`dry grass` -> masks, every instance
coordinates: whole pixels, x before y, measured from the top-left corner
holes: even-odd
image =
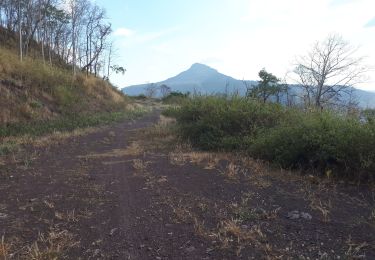
[[[246,226],[241,225],[241,221],[236,219],[232,219],[224,220],[219,223],[217,228],[213,230],[207,230],[204,225],[204,222],[201,222],[196,219],[194,225],[196,233],[201,236],[209,239],[216,242],[217,246],[218,246],[222,249],[229,249],[234,248],[237,256],[240,256],[242,250],[246,247],[252,246],[257,249],[262,251],[267,258],[273,251],[271,246],[267,242],[266,236],[259,226],[255,225],[250,228]]]
[[[176,123],[176,120],[173,118],[168,117],[161,115],[160,116],[159,120],[158,125],[162,127],[168,127]]]
[[[321,213],[323,222],[329,222],[330,220],[330,214],[332,207],[332,203],[330,198],[326,199],[321,198],[322,194],[327,194],[327,190],[326,192],[327,187],[324,186],[324,184],[319,184],[315,190],[311,185],[312,184],[307,182],[306,181],[304,190],[305,198],[306,200],[310,202],[309,204],[310,208]],[[330,191],[331,194],[334,191]]]
[[[372,210],[370,214],[369,220],[372,221],[374,221],[375,223],[375,208],[373,209]]]
[[[180,223],[187,223],[191,222],[194,218],[194,215],[188,206],[184,205],[183,206],[180,202],[179,204],[173,207],[173,212],[175,215],[177,221],[175,222]]]
[[[146,173],[149,162],[145,162],[144,160],[140,159],[134,159],[133,162],[133,167],[136,171],[136,174],[144,174]]]
[[[41,137],[21,136],[23,137],[8,137],[0,140],[0,162],[5,161],[9,161],[9,159],[1,159],[1,151],[5,150],[7,154],[10,154],[10,159],[13,159],[13,163],[21,160],[28,166],[27,164],[30,160],[30,156],[26,155],[21,155],[22,147],[25,146],[32,146],[38,148],[46,147],[59,144],[65,140],[70,138],[82,136],[98,131],[101,128],[87,128],[85,129],[78,129],[71,132],[55,132],[51,134]],[[16,158],[20,155],[23,158]]]
[[[11,248],[12,250],[11,244],[6,243],[5,241],[5,237],[3,236],[2,235],[0,242],[0,259],[6,260],[11,258],[12,257],[11,252]]]
[[[48,232],[44,234],[40,233],[37,238],[32,244],[24,246],[15,246],[15,244],[6,242],[4,236],[0,240],[0,259],[4,260],[13,259],[19,259],[42,260],[49,260],[66,259],[68,251],[75,247],[79,246],[79,242],[75,240],[75,237],[69,231],[65,230],[60,230],[56,227],[51,227]]]
[[[248,179],[253,184],[265,189],[269,187],[273,184],[269,179],[270,176],[278,176],[282,177],[279,172],[273,173],[266,164],[261,161],[244,156],[227,153],[194,151],[189,143],[179,143],[174,146],[174,148],[168,155],[170,163],[176,165],[182,166],[188,163],[191,163],[202,167],[208,170],[217,170],[224,176],[230,180],[234,181],[238,181],[239,177],[242,176]],[[223,168],[222,164],[226,164],[227,165]]]
[[[62,231],[55,228],[51,228],[47,234],[39,234],[38,239],[30,246],[27,249],[26,258],[35,260],[58,259],[62,259],[66,254],[68,250],[75,247],[79,245],[79,242],[77,242],[72,234],[66,230]]]
[[[69,223],[77,223],[79,221],[79,217],[76,213],[75,209],[72,210],[64,212],[66,213],[55,211],[55,217],[59,220]]]
[[[350,236],[346,242],[346,244],[348,247],[347,251],[345,252],[345,256],[349,259],[365,259],[367,255],[363,254],[363,250],[367,247],[369,247],[369,244],[365,242],[363,243],[355,243],[352,239]]]
[[[220,160],[226,160],[229,158],[225,154],[206,152],[194,151],[190,144],[177,144],[172,152],[169,153],[169,160],[171,164],[183,166],[187,163],[195,164],[201,166],[205,169],[212,170],[218,168]]]
[[[233,180],[237,180],[239,176],[238,176],[240,168],[239,166],[232,162],[229,162],[229,163],[226,167],[224,171],[222,171],[222,174],[226,176],[228,179]]]
[[[166,117],[160,116],[158,123],[146,129],[141,131],[140,140],[143,140],[142,145],[147,147],[148,150],[158,150],[168,148],[172,145],[176,143],[177,138],[173,130],[175,123],[173,119]]]
[[[82,156],[78,156],[78,158],[83,159],[95,159],[112,158],[121,157],[132,156],[136,156],[141,155],[144,151],[142,147],[136,142],[132,142],[129,146],[124,149],[116,149],[103,153],[94,154],[90,154]]]

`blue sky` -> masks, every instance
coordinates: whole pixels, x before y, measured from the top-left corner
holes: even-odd
[[[367,63],[375,67],[375,0],[208,0],[97,0],[96,2],[107,10],[107,15],[113,26],[114,32],[113,38],[117,49],[117,63],[127,68],[125,76],[114,76],[110,79],[119,87],[149,82],[155,82],[163,80],[189,68],[193,63],[198,62],[214,67],[223,73],[239,79],[256,79],[258,71],[264,67],[281,78],[293,69],[293,62],[296,56],[306,53],[315,41],[324,38],[331,33],[338,33],[355,46],[360,46],[360,53],[367,56]],[[360,86],[361,88],[375,90],[375,76],[370,75],[369,82]]]

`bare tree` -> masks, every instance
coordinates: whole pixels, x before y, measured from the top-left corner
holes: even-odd
[[[97,75],[102,70],[104,75],[109,73],[104,71],[104,67],[109,70],[112,66],[113,61],[110,57],[108,61],[108,66],[105,66],[107,51],[109,49],[110,56],[113,56],[112,46],[108,44],[109,36],[112,31],[111,25],[106,21],[105,10],[101,8],[90,0],[0,0],[0,26],[4,35],[0,36],[1,40],[11,48],[18,48],[21,60],[30,53],[34,56],[39,54],[36,47],[40,47],[41,51],[40,55],[44,62],[48,59],[51,66],[56,62],[56,65],[61,65],[70,64],[75,75],[78,66],[84,71]],[[8,38],[17,38],[18,47],[11,41],[7,42]],[[121,67],[123,72],[126,70]]]
[[[148,85],[145,88],[145,94],[148,98],[152,98],[155,97],[156,94],[158,90],[158,86],[156,84],[152,83]]]
[[[21,63],[23,60],[23,50],[22,45],[23,47],[22,34],[22,16],[21,1],[19,1],[18,4],[18,14],[19,30],[19,47],[20,57]]]
[[[298,80],[304,91],[304,98],[306,106],[314,106],[320,108],[324,106],[336,104],[347,99],[351,92],[352,87],[356,84],[363,82],[365,74],[368,70],[363,64],[364,57],[357,57],[358,48],[352,46],[339,35],[330,35],[323,41],[316,43],[312,49],[306,56],[302,56],[297,59],[297,65],[295,70]]]
[[[160,91],[163,98],[167,97],[171,92],[171,88],[168,86],[164,84],[163,83],[160,87]]]

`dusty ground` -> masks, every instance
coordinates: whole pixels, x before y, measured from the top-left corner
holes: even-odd
[[[134,122],[126,122],[82,136],[75,136],[61,143],[38,148],[27,147],[24,153],[0,158],[0,259],[268,259],[375,259],[375,190],[368,187],[356,186],[313,178],[270,168],[259,162],[233,155],[205,153],[192,150],[188,145],[177,145],[169,128],[167,119],[160,120],[159,112],[155,112]]]

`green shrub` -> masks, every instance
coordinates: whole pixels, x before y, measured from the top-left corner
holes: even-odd
[[[287,112],[283,107],[277,104],[261,104],[255,101],[238,97],[234,97],[227,99],[223,97],[213,96],[204,96],[200,97],[196,97],[184,103],[181,108],[169,108],[164,114],[175,117],[180,126],[178,131],[182,137],[189,140],[192,144],[200,147],[204,149],[237,149],[243,146],[242,139],[247,136],[254,136],[261,128],[268,127],[272,127],[278,123],[280,119],[286,116]]]
[[[323,172],[330,170],[341,175],[350,175],[359,173],[359,171],[375,171],[375,134],[374,128],[368,124],[363,124],[359,120],[342,118],[329,113],[313,113],[300,118],[299,122],[292,124],[281,124],[280,126],[270,129],[266,129],[254,139],[249,142],[248,150],[250,154],[256,157],[266,159],[277,163],[285,167],[294,167],[299,166],[317,169]]]
[[[375,176],[375,124],[373,120],[364,121],[359,118],[347,117],[331,112],[306,112],[269,103],[264,104],[249,99],[238,97],[227,98],[216,96],[200,97],[191,98],[181,106],[167,109],[163,114],[177,118],[178,132],[183,139],[189,140],[191,144],[202,149],[213,150],[242,151],[254,157],[271,161],[286,168],[294,168],[298,167],[313,169],[321,173],[332,172],[338,176],[357,177],[362,175]]]
[[[170,94],[163,98],[162,99],[163,103],[168,104],[174,105],[178,105],[184,103],[189,97],[190,93],[184,93],[186,94],[179,92],[171,92]]]

